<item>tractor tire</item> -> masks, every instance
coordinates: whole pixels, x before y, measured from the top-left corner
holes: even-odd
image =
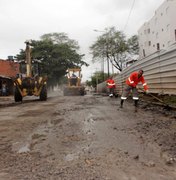
[[[47,99],[47,88],[45,84],[42,88],[40,95],[40,100],[42,101],[46,101]]]
[[[22,100],[22,96],[19,91],[17,87],[15,87],[14,98],[15,102],[21,102]]]
[[[83,87],[81,87],[80,90],[80,95],[83,96],[87,93],[85,93],[85,88]]]

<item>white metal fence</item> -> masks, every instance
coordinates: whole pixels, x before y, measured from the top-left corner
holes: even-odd
[[[162,50],[155,53],[143,59],[136,62],[132,65],[124,70],[118,75],[113,79],[115,80],[117,87],[117,92],[121,94],[125,81],[129,76],[132,72],[137,71],[140,69],[144,69],[144,77],[149,87],[149,91],[152,93],[165,94],[171,94],[176,95],[176,44],[174,47],[169,50],[166,51]],[[106,83],[102,83],[98,85],[98,91],[100,92],[105,91],[105,89]]]

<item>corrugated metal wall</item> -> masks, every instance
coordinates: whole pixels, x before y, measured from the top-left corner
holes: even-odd
[[[149,87],[149,91],[152,93],[165,94],[172,94],[176,95],[176,48],[167,51],[160,51],[134,63],[133,65],[127,68],[122,72],[114,78],[117,86],[117,92],[121,94],[123,88],[126,80],[132,72],[137,71],[140,69],[144,69],[144,77]],[[103,88],[104,90],[105,83],[103,83],[98,85],[98,87],[99,93]]]

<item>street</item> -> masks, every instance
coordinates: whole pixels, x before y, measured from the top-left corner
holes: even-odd
[[[140,107],[137,113],[134,112],[134,108],[131,101],[125,102],[123,110],[119,108],[120,98],[112,98],[104,96],[88,94],[84,96],[64,96],[58,89],[52,94],[48,94],[48,101],[40,101],[33,99],[27,99],[22,103],[17,103],[0,107],[0,180],[41,180],[45,179],[50,180],[142,180],[176,180],[176,117],[174,113],[163,113],[163,110],[155,109],[156,107],[148,106],[140,102]]]

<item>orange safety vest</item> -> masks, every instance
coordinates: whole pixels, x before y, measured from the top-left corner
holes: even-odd
[[[133,87],[136,87],[140,81],[142,83],[145,90],[148,90],[148,87],[146,82],[145,81],[144,77],[142,75],[139,79],[138,76],[138,72],[133,72],[130,76],[126,81],[126,84]]]
[[[113,79],[109,79],[105,82],[107,82],[108,88],[115,88],[115,81]]]

